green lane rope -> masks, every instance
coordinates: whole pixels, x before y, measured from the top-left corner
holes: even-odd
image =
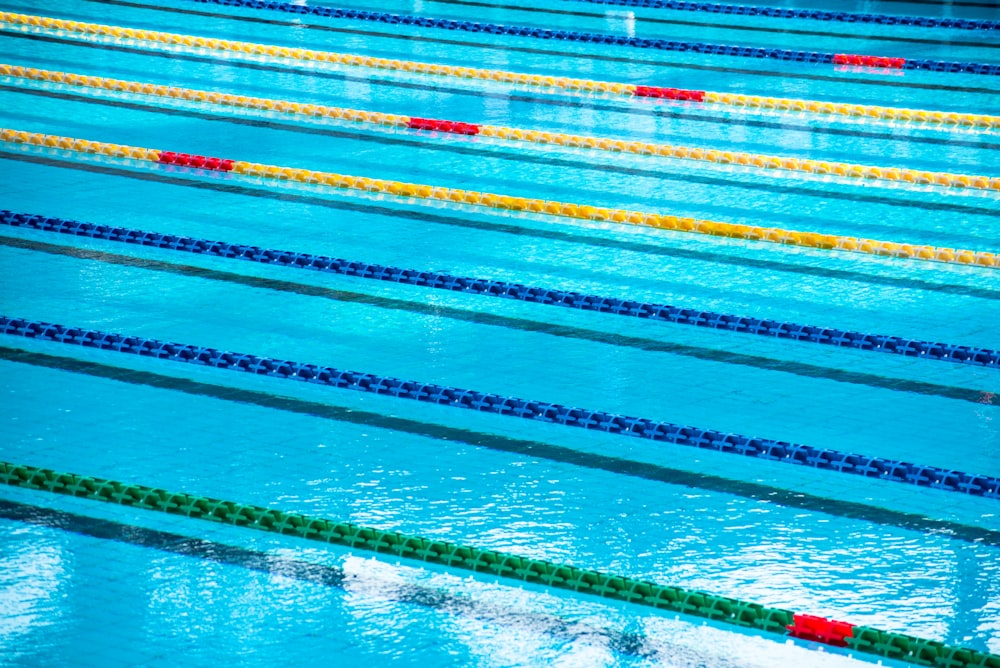
[[[0,461],[0,484],[61,494],[200,519],[364,550],[546,586],[697,616],[785,636],[801,617],[836,624],[843,624],[745,601],[567,565],[356,525],[312,516],[93,477]],[[836,642],[861,652],[946,668],[1000,668],[1000,656],[867,627],[854,626],[850,635]]]

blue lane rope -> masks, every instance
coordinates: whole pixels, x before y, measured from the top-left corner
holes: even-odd
[[[255,9],[275,10],[295,14],[306,14],[338,19],[371,21],[395,25],[412,26],[469,32],[630,47],[671,51],[800,62],[833,64],[834,53],[799,51],[780,49],[723,45],[572,31],[445,19],[362,10],[295,4],[270,0],[192,0],[196,2]],[[904,69],[994,75],[1000,75],[1000,64],[906,59]]]
[[[595,4],[714,13],[719,14],[758,17],[804,19],[837,22],[935,28],[946,28],[968,30],[983,30],[988,31],[1000,29],[1000,21],[968,19],[858,13],[762,6],[691,2],[683,0],[572,0]]]
[[[1000,500],[1000,478],[864,455],[659,421],[477,391],[248,354],[61,325],[52,323],[0,316],[0,334],[85,347],[318,384],[335,388],[358,391],[592,430],[839,472]]]
[[[394,267],[311,254],[152,232],[0,210],[0,224],[18,228],[24,228],[156,248],[255,262],[452,291],[512,299],[527,302],[617,315],[825,345],[1000,369],[1000,350],[903,338],[897,336],[865,333],[728,314],[530,286],[515,283]]]

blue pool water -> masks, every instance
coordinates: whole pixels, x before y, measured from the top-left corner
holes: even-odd
[[[0,460],[299,512],[636,577],[1000,654],[1000,500],[485,413],[5,335],[0,338]],[[1000,380],[997,369],[695,327],[0,226],[0,314],[322,365],[707,428],[1000,477]],[[850,666],[879,659],[568,593],[129,508],[8,487],[0,488],[0,666],[96,665],[363,665],[381,661],[426,665]],[[1000,275],[996,269],[888,258],[438,203],[0,144],[0,209],[766,319],[1000,350]],[[486,192],[935,246],[1000,252],[1000,207],[996,192],[908,185],[385,128],[0,76],[0,128]],[[997,177],[1000,132],[610,96],[588,96],[492,82],[153,46],[0,24],[0,63],[387,113],[718,149]],[[370,56],[680,88],[1000,115],[997,76],[887,71],[445,31],[194,3],[104,0],[10,1],[0,11]],[[743,17],[567,1],[439,2],[392,0],[378,11],[676,40],[983,63],[1000,63],[1000,38],[993,32]],[[780,6],[998,20],[1000,10],[972,4],[884,2],[782,2]]]

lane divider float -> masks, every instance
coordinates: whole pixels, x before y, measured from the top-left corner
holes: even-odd
[[[70,73],[4,64],[0,64],[0,75],[23,79],[178,100],[193,101],[221,106],[285,113],[298,116],[367,123],[378,127],[401,127],[470,136],[479,135],[494,139],[700,161],[718,164],[883,181],[901,184],[919,184],[946,187],[1000,191],[1000,177],[948,173],[893,167],[881,167],[842,162],[780,156],[607,138],[425,118],[209,91]]]
[[[485,34],[614,46],[620,46],[663,51],[777,60],[801,63],[832,64],[837,54],[827,52],[805,51],[748,46],[738,46],[610,34],[585,32],[479,22],[314,5],[296,4],[271,0],[192,0],[199,3],[318,16],[326,18],[378,22],[396,26],[408,26]],[[926,70],[935,72],[992,75],[1000,75],[1000,65],[987,63],[938,61],[912,59],[904,62],[900,67],[911,70]]]
[[[906,64],[906,59],[902,58],[883,57],[868,55],[844,54],[835,54],[832,61],[835,65],[847,65],[894,69],[904,69]]]
[[[166,151],[160,151],[157,161],[163,164],[167,164],[225,172],[232,171],[234,167],[234,161],[232,160]]]
[[[298,513],[141,485],[0,461],[0,484],[23,489],[36,490],[224,524],[330,544],[356,551],[366,551],[558,589],[717,621],[768,633],[847,648],[863,653],[944,668],[968,668],[1000,665],[1000,656],[922,638],[773,607],[724,596],[554,562],[379,529]]]
[[[423,402],[432,404],[579,428],[782,463],[796,465],[996,500],[1000,500],[1000,477],[953,470],[932,466],[696,427],[656,420],[441,385],[230,351],[12,317],[0,316],[0,334],[209,367]]]
[[[1000,370],[1000,350],[996,350],[809,325],[610,297],[481,278],[457,276],[443,273],[402,268],[300,252],[281,250],[76,221],[38,215],[0,210],[0,224],[19,229],[28,229],[155,248],[287,267],[477,295],[511,299],[525,302],[782,339],[984,367]]]
[[[959,112],[925,110],[708,91],[702,91],[513,72],[508,71],[437,64],[236,41],[59,19],[11,12],[0,12],[0,31],[8,25],[67,32],[78,35],[101,36],[117,40],[133,40],[151,45],[175,45],[221,52],[273,57],[308,63],[322,63],[428,75],[480,80],[581,94],[599,94],[700,102],[746,110],[811,113],[829,116],[840,116],[877,121],[911,122],[989,130],[1000,128],[1000,116]]]
[[[1000,267],[1000,253],[936,247],[837,235],[713,221],[671,215],[498,194],[366,177],[359,177],[328,172],[208,157],[31,132],[0,128],[0,142],[87,154],[95,154],[144,163],[163,163],[231,173],[277,181],[288,181],[393,196],[510,211],[608,223],[646,226],[665,230],[829,250],[840,250],[873,255],[995,268]]]
[[[933,28],[948,28],[968,30],[1000,30],[1000,21],[953,18],[942,18],[915,16],[843,12],[753,5],[740,5],[698,2],[683,0],[575,0],[595,4],[688,11],[756,17],[799,19],[865,24],[892,25]]]

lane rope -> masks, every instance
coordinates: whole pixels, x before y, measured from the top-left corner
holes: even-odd
[[[707,619],[778,635],[842,647],[864,653],[945,668],[991,667],[1000,665],[1000,656],[935,641],[694,590],[497,551],[379,529],[304,514],[112,480],[0,461],[0,484],[170,514],[288,536],[420,562],[604,598]]]
[[[666,422],[460,388],[229,351],[11,317],[0,316],[0,334],[209,367],[423,402],[432,404],[579,428],[782,463],[802,466],[991,499],[1000,500],[1000,477],[966,472],[859,454]]]
[[[614,46],[620,46],[663,51],[777,60],[800,63],[839,64],[835,53],[745,46],[726,45],[629,36],[478,22],[313,5],[295,4],[270,0],[192,0],[199,3],[318,16],[326,18],[377,22],[397,26],[408,26],[485,34]],[[986,75],[1000,75],[1000,64],[889,58],[879,56],[861,56],[864,60],[855,64],[947,73],[960,73]]]
[[[875,352],[1000,369],[1000,351],[974,347],[807,325],[659,304],[524,285],[516,283],[395,267],[299,252],[289,251],[61,219],[41,215],[0,210],[0,224],[20,229],[28,229],[135,245],[321,272],[451,291],[651,320]]]
[[[480,80],[581,94],[599,94],[695,102],[747,110],[805,113],[883,121],[923,123],[983,130],[1000,129],[1000,116],[981,114],[900,108],[871,105],[649,86],[557,76],[528,74],[498,70],[446,65],[253,43],[66,20],[9,12],[0,12],[0,30],[12,26],[53,31],[62,31],[80,36],[98,36],[153,45],[175,45],[220,52],[272,57],[308,63],[322,63],[428,75]]]
[[[150,168],[163,164],[236,174],[279,182],[286,181],[420,200],[481,207],[491,209],[617,224],[640,225],[671,231],[830,250],[848,251],[872,255],[994,268],[1000,267],[1000,253],[948,248],[749,225],[720,222],[661,214],[506,195],[348,175],[196,155],[0,128],[0,142],[84,154],[94,154],[131,161],[133,166]]]
[[[673,158],[752,168],[809,173],[897,183],[1000,191],[1000,177],[939,172],[895,167],[882,167],[841,162],[644,142],[437,119],[433,119],[210,91],[62,72],[0,63],[0,76],[140,95],[205,103],[219,106],[286,113],[291,115],[371,124],[377,128],[407,128],[543,145],[551,145]]]
[[[944,665],[962,665],[953,657],[970,651],[899,634],[893,634],[817,617],[794,614],[792,623],[786,626],[787,634],[796,637],[819,641],[838,646],[852,646],[851,641],[857,641],[859,651],[869,651],[887,656],[894,656],[891,650],[896,650],[895,656],[906,658],[911,651],[911,646],[916,648],[915,657],[925,659],[930,656],[948,652]],[[116,482],[53,472],[31,467],[21,467],[0,462],[0,482],[7,484],[72,494],[140,507],[147,507],[146,503],[150,496],[137,501],[136,491],[158,494],[160,499],[169,498],[170,504],[175,503],[180,495],[141,486],[131,486]],[[273,516],[281,515],[287,520],[291,515],[277,511],[199,497],[184,496],[192,503],[186,514],[192,517],[198,517],[241,525],[248,516],[247,509],[252,508],[256,511],[270,512]],[[380,550],[387,539],[385,534],[374,530],[355,526],[332,523],[327,520],[319,520],[328,526],[345,527],[354,530],[353,539],[338,543],[346,546]],[[468,130],[472,125],[449,121],[438,121],[431,119],[409,119],[408,127],[422,127],[428,129],[471,134],[461,132],[463,124]],[[199,156],[194,156],[194,160],[183,161],[174,163],[225,171],[231,170],[234,165],[233,161],[210,158],[203,162],[198,160]],[[307,532],[317,528],[316,519],[298,516],[302,522],[298,524],[292,519],[284,528],[295,526],[299,529],[308,525]],[[67,475],[78,485],[74,491],[68,492],[61,488],[57,489],[58,484],[67,482]],[[191,508],[204,509],[203,501],[216,504],[211,514],[201,515]],[[414,540],[430,552],[434,551],[430,546],[437,542],[415,537]],[[38,474],[52,482],[48,487],[44,486],[32,487],[39,479]],[[501,553],[492,553],[502,558],[511,558],[505,562],[509,567],[518,557]],[[82,490],[93,492],[95,488],[89,486],[88,481],[94,482],[104,492],[98,492],[91,497]],[[366,536],[372,532],[377,533],[375,547],[369,547]],[[436,561],[445,565],[454,565],[455,552],[450,552],[450,558]],[[514,577],[526,581],[534,581],[523,572],[515,572]],[[585,591],[581,583],[590,581],[582,577],[573,588],[577,591]],[[685,604],[692,598],[691,593],[683,590],[676,590],[683,596]],[[481,561],[487,551],[465,548],[476,552],[477,561]],[[396,544],[401,545],[408,539],[414,538],[399,534],[394,534],[399,540]],[[417,556],[426,562],[435,561],[435,558],[426,553]],[[725,605],[712,600],[713,610],[726,609]],[[988,657],[991,655],[973,656],[976,665],[984,665],[982,656]],[[223,518],[218,509],[225,506],[231,512]],[[730,599],[724,599],[732,604],[740,604],[745,607],[753,605]],[[124,493],[117,498],[107,492],[110,489]],[[501,576],[510,576],[500,569],[500,573],[491,568],[489,571]],[[304,535],[301,530],[280,532]],[[326,536],[319,539],[332,543],[337,542]],[[633,596],[642,590],[633,587],[630,592]],[[448,124],[456,129],[442,128],[440,124]],[[549,563],[554,568],[572,568]],[[603,576],[609,581],[613,578],[622,579],[616,576]],[[880,645],[887,645],[890,651],[886,652]],[[597,592],[603,596],[615,596],[602,592]],[[711,615],[700,611],[694,614]],[[160,506],[158,510],[166,510],[166,506]],[[400,554],[399,556],[415,556],[411,554]],[[434,552],[437,557],[441,556],[441,552]],[[171,162],[163,159],[161,152],[161,162]],[[648,585],[659,586],[652,583],[643,583]],[[710,595],[695,593],[703,597]],[[152,509],[154,504],[150,503],[148,507]],[[411,542],[408,547],[412,547],[415,543]],[[448,544],[444,545],[454,547],[461,547]],[[598,576],[602,574],[589,571]],[[863,636],[867,632],[867,641]],[[877,647],[880,651],[872,651]],[[662,593],[657,593],[662,599]],[[626,597],[621,600],[630,600]]]
[[[97,539],[101,543],[144,548],[144,554],[162,554],[196,560],[201,563],[235,567],[236,572],[274,576],[344,594],[353,590],[352,581],[359,574],[349,575],[343,567],[304,559],[305,555],[293,556],[235,545],[233,541],[191,536],[189,530],[184,534],[144,527],[132,522],[98,518],[78,511],[62,510],[20,500],[9,500],[0,492],[0,519],[67,535]],[[392,591],[380,590],[378,600],[433,611],[447,611],[447,615],[470,620],[491,619],[496,623],[513,624],[520,628],[530,628],[532,634],[574,643],[600,637],[601,644],[613,655],[629,658],[640,657],[648,661],[666,655],[669,650],[647,634],[616,627],[609,623],[590,623],[576,619],[570,629],[564,618],[553,612],[536,612],[520,607],[499,608],[489,600],[477,601],[464,594],[444,590],[440,585],[411,583]],[[375,584],[379,577],[369,579],[362,575],[363,580]]]
[[[816,20],[820,21],[932,28],[946,28],[966,30],[980,30],[989,31],[1000,30],[1000,21],[954,18],[949,18],[845,12],[752,5],[741,5],[695,2],[683,0],[574,0],[596,4],[710,13],[740,16]]]

